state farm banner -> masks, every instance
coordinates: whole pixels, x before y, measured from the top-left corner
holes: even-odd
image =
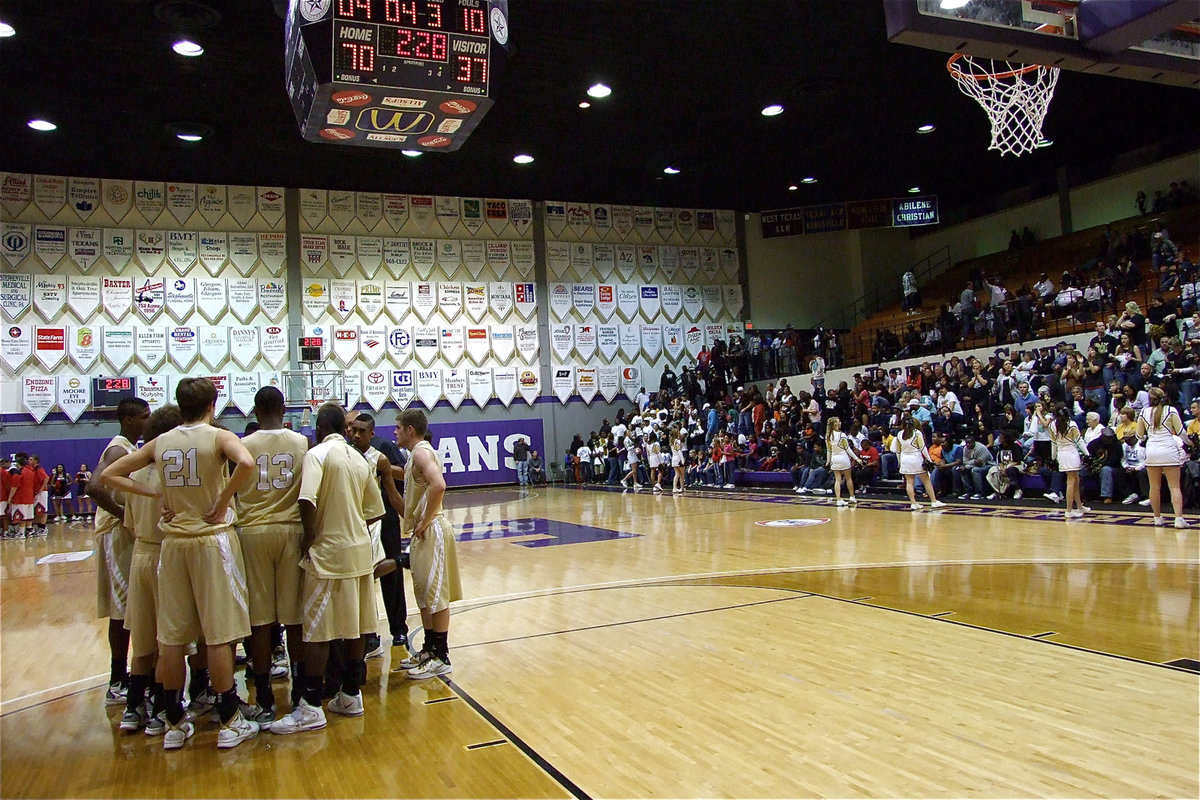
[[[384,304],[387,315],[393,322],[400,322],[408,313],[412,305],[411,285],[406,281],[386,281],[384,285]]]
[[[546,241],[547,265],[554,278],[562,278],[568,267],[570,262],[570,245],[564,242]]]
[[[597,349],[604,360],[611,362],[618,351],[620,343],[620,326],[616,324],[608,325],[601,324],[596,326],[597,334]]]
[[[56,380],[53,376],[22,376],[22,404],[26,411],[40,424],[55,405],[57,397]]]
[[[722,286],[718,285],[711,286],[702,286],[701,291],[702,303],[704,310],[710,318],[715,318],[720,315],[724,304]]]
[[[514,307],[514,285],[509,282],[489,282],[488,287],[488,302],[494,318],[501,321],[507,318]]]
[[[38,276],[32,280],[32,306],[46,321],[51,322],[59,317],[66,305],[67,299],[67,278],[63,276]]]
[[[462,260],[465,268],[473,280],[477,280],[482,273],[487,263],[487,247],[485,241],[467,240],[462,242]]]
[[[532,276],[534,272],[536,256],[533,242],[523,241],[514,241],[509,243],[512,263],[521,277],[528,278]]]
[[[215,278],[197,277],[196,282],[196,305],[202,316],[210,322],[216,322],[223,316],[228,307],[228,299],[225,280],[221,278]]]
[[[134,286],[134,302],[136,310],[143,319],[148,322],[153,321],[164,308],[165,300],[165,294],[164,279],[156,277],[135,280]]]
[[[224,326],[199,326],[197,330],[199,339],[198,346],[201,358],[210,369],[218,369],[228,361],[229,355],[229,349],[228,328]],[[107,340],[106,342],[106,358],[107,356]],[[107,336],[108,328],[104,331]]]
[[[616,294],[616,286],[613,284],[603,283],[596,286],[596,302],[594,307],[601,321],[607,321],[611,318],[617,307]]]
[[[684,336],[685,348],[690,357],[693,359],[697,358],[704,346],[704,332],[700,325],[695,323],[686,323],[684,326]]]
[[[436,242],[432,239],[411,239],[410,242],[412,266],[422,280],[427,280],[431,274],[436,260]]]
[[[567,403],[575,388],[574,368],[570,366],[560,365],[552,369],[552,389],[555,395],[564,406]]]
[[[89,378],[76,375],[62,375],[57,378],[56,404],[71,422],[77,422],[83,413],[91,404],[91,382]]]
[[[722,294],[724,307],[731,316],[739,316],[743,308],[743,297],[742,286],[739,284],[724,285]]]
[[[634,360],[639,355],[641,348],[641,328],[639,324],[636,323],[632,324],[624,324],[620,326],[620,350],[627,360]]]
[[[621,280],[627,282],[631,280],[635,273],[637,265],[636,248],[631,245],[614,245],[614,258],[616,271]]]
[[[197,327],[188,325],[176,325],[169,328],[167,336],[168,355],[172,363],[176,365],[181,371],[188,371],[199,355],[199,341]]]
[[[485,408],[492,395],[493,389],[492,369],[487,367],[472,367],[467,370],[468,397],[480,408]]]
[[[640,294],[638,284],[617,284],[617,309],[620,315],[627,321],[631,321],[637,317],[640,304]]]
[[[550,310],[558,320],[566,319],[570,312],[572,301],[570,284],[563,282],[550,282],[548,289]]]
[[[19,371],[31,357],[33,352],[33,325],[22,325],[8,324],[6,330],[6,336],[0,339],[0,358],[14,374]]]
[[[536,325],[519,325],[515,327],[516,347],[518,353],[522,360],[529,364],[536,363],[540,347]]]
[[[437,299],[433,283],[423,281],[413,284],[412,308],[422,322],[427,321],[437,306]]]
[[[357,303],[357,294],[355,281],[351,279],[335,279],[330,280],[329,288],[330,296],[330,305],[335,316],[343,322],[349,319],[354,313]]]
[[[49,271],[53,271],[56,266],[67,256],[67,230],[66,226],[44,225],[37,225],[34,230],[34,252]]]
[[[597,381],[598,391],[605,401],[610,403],[618,396],[620,389],[620,383],[621,367],[616,365],[610,365],[597,367]]]
[[[571,303],[574,310],[580,319],[586,319],[595,307],[596,303],[596,288],[594,283],[576,283],[571,285]]]
[[[509,361],[515,350],[515,335],[512,325],[502,324],[492,324],[490,328],[491,349],[496,358],[502,363]]]
[[[48,371],[52,371],[65,361],[67,354],[67,341],[68,329],[63,326],[36,326],[34,333],[34,355],[38,362]]]
[[[442,397],[442,370],[434,368],[424,368],[416,370],[416,396],[428,410],[432,410]]]
[[[541,382],[540,374],[536,367],[532,368],[525,367],[518,370],[518,392],[522,399],[530,406],[535,403],[540,394]]]
[[[247,276],[251,273],[261,256],[271,269],[272,273],[278,275],[286,258],[286,244],[282,234],[235,233],[226,234],[228,250],[228,260],[232,262],[240,275]],[[209,249],[210,261],[204,265],[211,274],[218,274],[222,267],[215,262],[220,257],[216,249]],[[216,248],[220,246],[220,240],[211,240],[210,244]],[[301,262],[305,261],[305,253],[302,247]],[[276,240],[270,237],[281,237]],[[325,260],[322,254],[320,261]]]
[[[363,380],[363,397],[377,414],[387,401],[390,395],[389,376],[388,372],[382,369],[376,369],[365,372]]]
[[[485,216],[486,221],[489,227],[495,235],[500,235],[508,225],[509,212],[508,211],[508,201],[505,199],[500,199],[484,198]]]
[[[99,328],[87,324],[69,328],[68,345],[68,353],[72,361],[77,367],[85,372],[90,372],[93,366],[100,357],[102,339]]]
[[[125,369],[134,358],[135,350],[135,332],[132,326],[105,325],[102,330],[103,340],[103,356],[113,370],[119,373]]]
[[[671,361],[677,362],[684,350],[684,333],[682,324],[664,323],[662,327],[663,348]]]
[[[430,366],[437,357],[439,349],[439,330],[437,325],[418,325],[413,328],[412,336],[413,342],[413,353],[419,363]]]
[[[682,309],[687,318],[694,321],[698,319],[703,308],[703,303],[699,287],[692,285],[687,285],[683,287]]]
[[[308,318],[315,321],[321,317],[329,305],[329,280],[321,278],[304,278],[303,283],[303,290],[301,300],[302,310]]]
[[[682,309],[682,287],[671,284],[660,286],[660,307],[663,315],[670,321],[675,321],[678,317]]]
[[[465,369],[459,368],[449,368],[442,371],[442,386],[443,396],[456,412],[467,395],[467,374]]]
[[[332,332],[332,352],[335,358],[344,366],[349,366],[358,358],[358,329],[356,325],[334,326]]]
[[[582,279],[586,278],[592,270],[593,263],[592,244],[584,242],[580,242],[571,245],[570,254],[570,265],[572,270],[577,278]]]
[[[103,233],[101,228],[72,228],[69,233],[68,254],[70,258],[84,274],[88,273],[103,254]],[[132,247],[131,242],[127,247],[131,256]]]
[[[135,337],[135,348],[138,361],[149,371],[155,371],[166,361],[168,344],[167,329],[162,326],[136,326]]]
[[[537,304],[536,291],[535,284],[531,282],[520,282],[515,284],[515,297],[514,306],[519,316],[523,319],[528,320],[533,313],[536,312]]]
[[[568,322],[563,324],[551,324],[550,329],[551,349],[560,362],[568,358],[574,346],[574,326]]]
[[[517,369],[512,367],[493,367],[492,372],[493,392],[498,400],[508,409],[517,393]]]
[[[441,326],[439,332],[439,347],[441,359],[451,366],[456,366],[462,358],[465,349],[463,327],[456,325]]]
[[[487,283],[465,282],[463,286],[463,307],[467,316],[472,322],[479,323],[487,313],[488,309]]]
[[[101,283],[100,276],[70,276],[68,281],[67,306],[79,321],[88,321],[99,307],[101,295]],[[4,276],[0,280],[0,285],[5,285]],[[7,295],[8,289],[6,285],[4,291]]]
[[[461,315],[463,302],[462,293],[462,284],[455,281],[445,281],[437,283],[437,299],[438,309],[446,321],[453,322]]]
[[[597,368],[593,367],[576,367],[575,371],[576,391],[587,405],[590,405],[596,395],[598,390],[597,383]]]
[[[641,312],[648,322],[653,320],[659,315],[660,305],[661,307],[659,288],[657,285],[644,285],[640,287],[640,306]]]
[[[596,351],[597,341],[597,326],[590,322],[574,326],[575,342],[575,350],[580,359],[585,362],[590,361]]]
[[[401,411],[406,409],[411,403],[415,396],[416,388],[414,370],[409,369],[393,370],[391,374],[391,397]]]
[[[475,364],[481,365],[490,357],[491,349],[487,325],[474,326],[468,325],[465,329],[465,346],[467,354]]]
[[[463,255],[461,241],[454,239],[438,239],[437,244],[437,264],[447,276],[452,276],[457,269],[462,265]]]
[[[259,357],[260,352],[259,329],[255,326],[230,326],[229,331],[230,353],[234,361],[243,369],[248,369],[253,362]]]
[[[257,286],[258,308],[273,322],[278,322],[287,305],[287,294],[286,283],[279,277],[257,278]]]
[[[104,276],[101,283],[101,301],[105,311],[113,321],[119,321],[133,306],[133,279],[125,277],[112,277]]]
[[[411,263],[411,250],[410,241],[405,238],[389,238],[383,239],[383,263],[389,274],[394,278],[401,278],[409,268]]]
[[[374,323],[379,316],[384,306],[384,287],[382,282],[370,280],[356,282],[357,294],[357,307],[360,314],[368,323]]]
[[[658,324],[643,324],[640,326],[641,336],[641,346],[647,357],[651,363],[655,362],[660,354],[663,347],[662,326]]]
[[[229,259],[229,234],[222,232],[200,232],[197,238],[191,240],[197,242],[199,260],[209,274],[215,276],[221,273]],[[186,271],[195,260],[196,252],[184,252],[183,260],[192,259],[186,266],[181,266],[176,260],[175,234],[180,234],[181,238],[192,232],[171,232],[172,239],[169,245],[169,256],[173,264],[181,271]],[[248,274],[249,269],[253,267],[257,254],[255,250],[253,259],[238,259],[243,263],[250,260],[249,268],[243,270],[241,263],[236,265],[243,275]],[[246,240],[244,245],[249,246],[251,240]],[[252,242],[257,245],[257,236]]]

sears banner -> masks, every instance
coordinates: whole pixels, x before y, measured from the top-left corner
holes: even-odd
[[[537,450],[545,464],[550,460],[545,450],[542,423],[541,419],[507,420],[501,421],[478,421],[467,423],[430,422],[429,430],[433,438],[433,445],[441,457],[446,484],[451,487],[505,483],[516,483],[517,479],[512,453],[517,439],[524,437],[529,441],[531,450]],[[380,426],[376,433],[385,439],[394,440],[394,426]]]

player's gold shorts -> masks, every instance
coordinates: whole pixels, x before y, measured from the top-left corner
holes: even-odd
[[[125,619],[128,594],[130,569],[135,539],[124,527],[118,527],[98,535],[96,539],[97,567],[97,589],[98,617],[120,620]]]
[[[223,644],[244,638],[250,634],[247,593],[239,539],[231,529],[219,533],[200,536],[168,536],[162,543],[159,567],[159,601],[158,640],[165,645],[183,646],[201,637],[210,645]]]
[[[129,575],[128,598],[124,620],[124,628],[130,632],[131,654],[135,657],[151,655],[157,652],[158,572],[161,544],[137,540],[134,546]]]
[[[300,610],[302,571],[300,565],[300,543],[303,533],[302,524],[252,526],[239,528],[238,535],[241,546],[248,590],[250,625],[257,626],[278,622],[284,625],[296,625],[301,623]]]
[[[410,551],[410,562],[414,594],[419,608],[435,612],[446,609],[452,601],[463,599],[457,563],[456,549],[452,525],[443,517],[437,516],[422,538],[412,537]]]
[[[303,640],[307,642],[321,642],[339,639],[352,639],[378,630],[378,622],[375,594],[375,582],[372,574],[353,578],[321,579],[304,570],[302,589]]]

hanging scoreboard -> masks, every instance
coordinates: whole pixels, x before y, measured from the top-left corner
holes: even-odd
[[[287,26],[286,57],[289,93],[303,137],[309,141],[432,151],[457,151],[493,104],[488,93],[501,52],[508,47],[508,0],[291,0]]]

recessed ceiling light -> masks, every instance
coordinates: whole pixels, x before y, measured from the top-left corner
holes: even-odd
[[[596,83],[587,89],[587,94],[591,97],[598,99],[608,97],[612,91],[610,87],[602,83]]]
[[[933,132],[936,130],[936,126],[932,123],[928,123],[922,125],[917,128],[917,132],[921,134],[925,134]]]
[[[177,54],[187,57],[196,57],[204,54],[204,48],[200,45],[189,40],[181,40],[174,43],[172,48]]]
[[[772,104],[764,107],[761,111],[761,115],[770,117],[779,115],[784,112],[784,107],[779,104]]]
[[[940,5],[940,9],[946,11],[959,9],[967,5],[971,0],[941,0]]]
[[[526,154],[519,154],[513,157],[513,161],[518,164],[522,164],[522,165],[531,163],[535,160],[533,156]]]
[[[4,22],[0,22],[0,38],[5,38],[14,36],[16,32],[13,26]]]
[[[818,182],[816,178],[811,176],[809,176],[802,179],[800,183],[807,184],[814,184]]]
[[[407,149],[401,151],[403,155],[412,158],[419,157],[423,153],[420,151]]]
[[[591,106],[590,102],[585,101],[581,101],[578,105],[579,108],[584,109],[590,108]]]
[[[908,188],[907,193],[914,194],[920,193],[921,190],[919,186],[915,186]]]
[[[33,130],[44,132],[53,131],[57,129],[57,125],[48,121],[40,119],[33,119],[26,124]]]
[[[788,190],[791,191],[796,191],[798,188],[798,186],[794,184],[788,186]]]
[[[674,175],[678,174],[682,171],[676,167],[670,166],[666,166],[663,171],[666,174],[670,175]]]

